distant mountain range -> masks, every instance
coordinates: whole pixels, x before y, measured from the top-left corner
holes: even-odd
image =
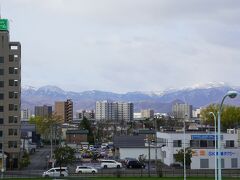
[[[33,110],[35,105],[54,105],[54,101],[63,101],[69,98],[73,100],[74,104],[74,111],[84,109],[90,110],[91,109],[95,109],[95,102],[105,100],[114,101],[133,102],[135,112],[138,112],[142,109],[146,109],[150,108],[155,110],[155,112],[171,112],[172,106],[174,104],[177,102],[183,103],[185,102],[192,105],[196,108],[200,107],[205,106],[212,103],[219,103],[226,92],[230,90],[236,90],[240,93],[240,87],[235,87],[227,85],[224,83],[211,83],[204,85],[199,85],[192,87],[188,88],[184,88],[176,90],[172,89],[161,92],[129,92],[122,94],[110,92],[98,91],[97,90],[80,92],[65,91],[58,87],[54,86],[44,86],[38,89],[33,87],[27,86],[22,86],[22,108],[28,108]],[[226,99],[226,103],[228,103],[236,105],[240,105],[240,94],[238,97],[232,100]]]

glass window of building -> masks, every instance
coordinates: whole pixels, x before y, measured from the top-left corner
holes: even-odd
[[[9,62],[13,62],[14,60],[14,55],[9,55]]]
[[[173,147],[182,147],[182,141],[180,140],[173,140]]]
[[[0,69],[0,75],[4,75],[4,69]]]
[[[238,168],[238,159],[236,158],[232,158],[231,161],[231,167],[234,168]]]
[[[4,57],[0,57],[0,63],[4,63]]]
[[[0,81],[0,87],[4,87],[4,81]]]
[[[234,147],[234,140],[226,140],[226,147]]]
[[[221,159],[221,167],[224,168],[225,168],[225,160],[223,159]]]
[[[4,94],[2,93],[0,93],[0,100],[3,100],[4,98]]]
[[[200,168],[209,168],[209,159],[200,159]]]
[[[207,147],[207,140],[200,140],[200,147]]]

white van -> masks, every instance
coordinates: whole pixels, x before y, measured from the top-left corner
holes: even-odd
[[[114,160],[102,160],[101,163],[101,168],[122,168],[122,163],[118,162]]]
[[[66,167],[61,167],[61,170],[60,167],[54,167],[56,168],[52,168],[48,170],[43,173],[42,177],[67,177],[68,175],[68,168]]]

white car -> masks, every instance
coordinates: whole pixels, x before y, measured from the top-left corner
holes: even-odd
[[[102,160],[101,163],[101,168],[122,168],[122,163],[118,162],[114,160]]]
[[[61,167],[61,170],[60,167],[54,167],[56,168],[52,168],[48,170],[43,173],[42,177],[67,177],[68,175],[68,171],[67,167]]]
[[[76,171],[75,169],[75,173],[81,173],[79,174],[84,173],[90,173],[94,174],[98,172],[97,169],[94,168],[90,166],[77,166]]]

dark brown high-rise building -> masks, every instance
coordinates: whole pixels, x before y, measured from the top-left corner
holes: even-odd
[[[21,111],[20,113],[21,106],[20,102],[21,94],[21,44],[18,42],[10,42],[8,19],[0,19],[0,148],[7,156],[6,160],[5,158],[6,163],[4,163],[4,169],[11,169],[18,168],[20,157],[20,121]],[[0,167],[2,168],[2,163],[0,163]]]
[[[67,101],[59,101],[55,102],[55,115],[59,117],[62,122],[72,122],[73,118],[73,103],[71,99],[67,99]]]

